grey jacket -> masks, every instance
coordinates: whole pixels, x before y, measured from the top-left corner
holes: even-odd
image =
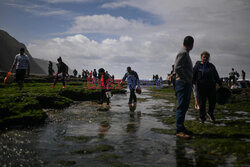
[[[187,83],[192,83],[193,75],[193,67],[191,59],[189,55],[189,52],[184,48],[182,48],[180,52],[177,54],[174,66],[176,75],[176,80],[180,80]]]

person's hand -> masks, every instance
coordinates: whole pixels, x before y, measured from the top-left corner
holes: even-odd
[[[8,71],[11,72],[13,71],[13,67],[10,67],[12,68]]]
[[[197,98],[195,98],[195,109],[198,110],[200,109]]]

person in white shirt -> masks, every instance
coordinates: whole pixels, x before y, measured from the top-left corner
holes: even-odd
[[[21,48],[20,51],[20,53],[15,56],[14,62],[10,70],[10,72],[12,72],[15,66],[16,68],[16,82],[18,83],[19,89],[20,90],[22,90],[23,86],[23,84],[25,77],[27,71],[27,76],[29,76],[30,70],[30,62],[28,57],[25,53],[25,49],[23,48]]]

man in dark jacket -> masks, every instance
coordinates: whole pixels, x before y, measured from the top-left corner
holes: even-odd
[[[121,83],[125,81],[127,78],[127,83],[128,87],[130,90],[130,96],[128,104],[132,104],[132,102],[136,103],[137,101],[137,99],[135,93],[136,86],[138,85],[139,88],[140,86],[140,81],[137,73],[130,68],[132,67],[127,67],[127,72],[124,76]]]
[[[209,106],[208,115],[211,121],[215,122],[214,114],[213,113],[215,108],[216,102],[216,83],[220,85],[220,87],[222,87],[222,83],[215,67],[212,63],[209,62],[210,54],[206,51],[204,51],[201,55],[201,61],[197,61],[193,69],[193,80],[196,87],[198,99],[200,115],[201,122],[204,123],[206,119],[206,101],[208,98]]]
[[[57,59],[58,63],[57,65],[58,71],[56,74],[55,78],[54,83],[51,87],[52,87],[54,88],[57,82],[59,77],[61,77],[62,83],[63,83],[63,87],[61,88],[66,88],[65,85],[65,78],[68,73],[68,66],[63,62],[61,57],[60,57]]]

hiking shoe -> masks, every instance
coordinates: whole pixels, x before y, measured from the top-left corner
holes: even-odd
[[[175,134],[177,135],[175,136],[182,138],[187,138],[185,139],[191,138],[191,136],[183,132],[179,132]]]
[[[56,86],[52,85],[50,87],[54,88]]]
[[[184,129],[184,132],[189,135],[193,135],[194,133],[193,132],[186,129]]]
[[[209,117],[210,121],[213,121],[211,122],[215,123],[215,119],[213,115],[214,114],[209,114],[208,112],[207,116]]]
[[[67,87],[63,86],[62,89],[63,87],[63,89]]]

